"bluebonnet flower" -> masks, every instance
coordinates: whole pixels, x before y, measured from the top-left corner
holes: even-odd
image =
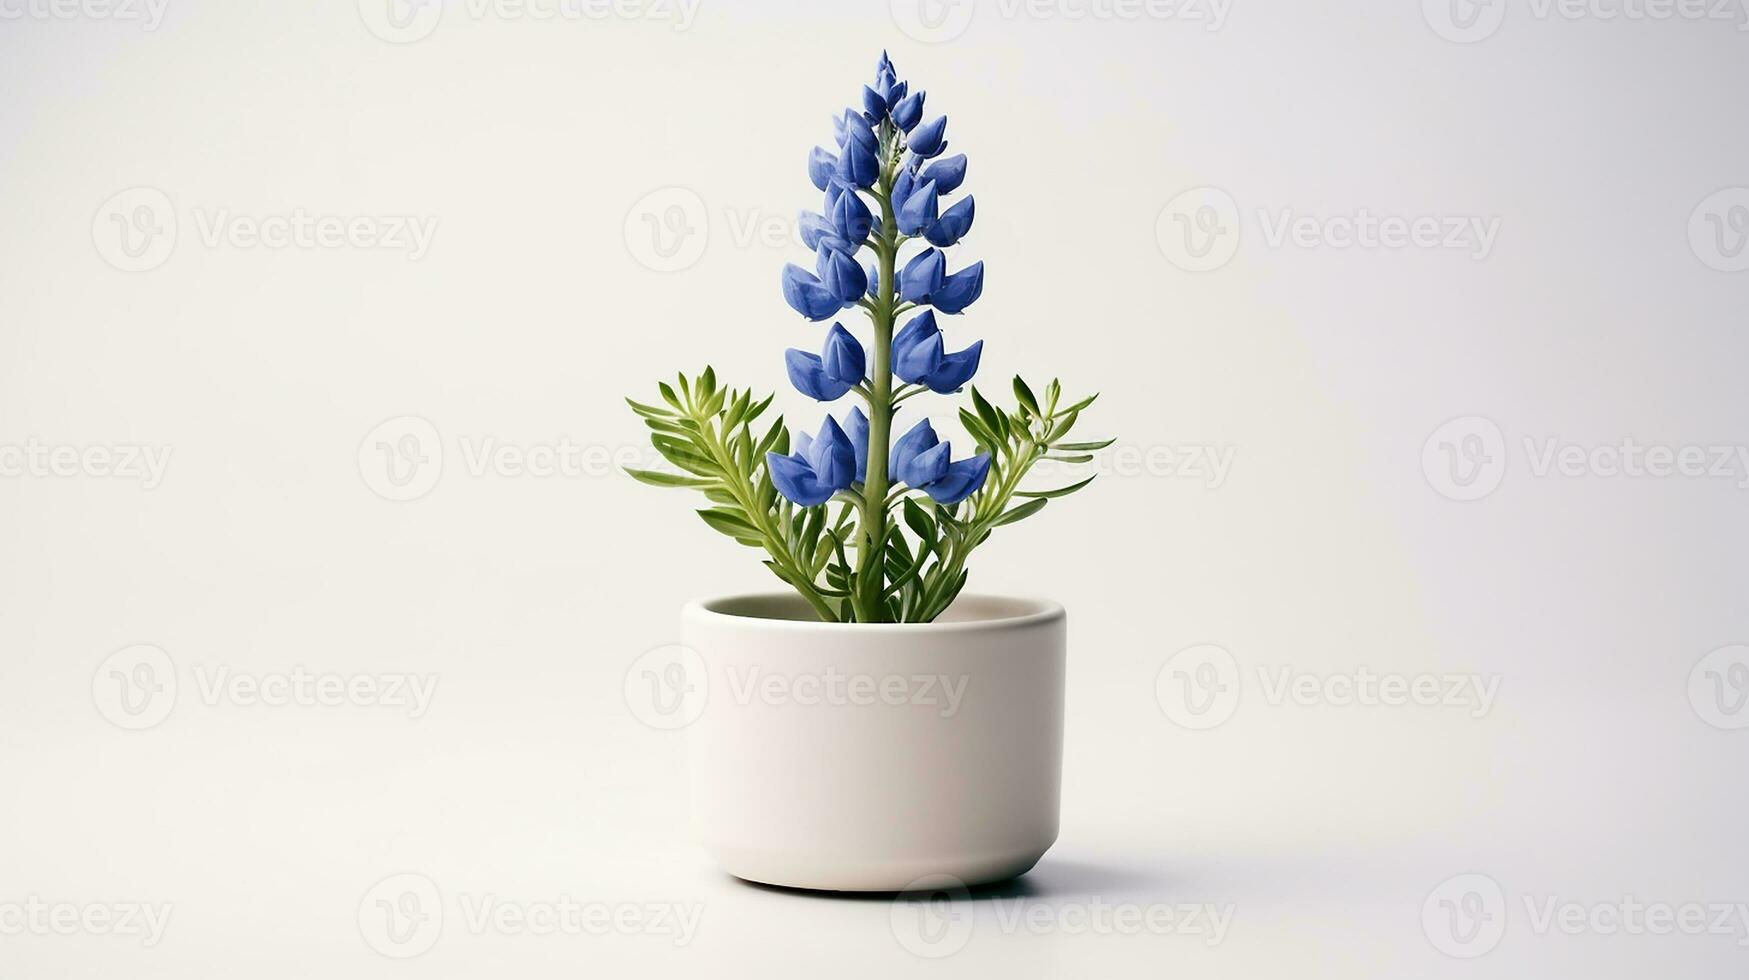
[[[871,210],[858,194],[839,185],[832,185],[837,192],[833,194],[833,189],[828,190],[826,217],[838,236],[851,245],[850,251],[860,248],[874,227],[875,220]]]
[[[946,273],[945,256],[935,248],[928,248],[911,259],[897,275],[897,285],[902,298],[913,303],[930,305],[942,313],[956,314],[962,311],[981,295],[983,280],[983,265],[982,260],[952,275]]]
[[[837,157],[833,154],[821,147],[817,146],[811,151],[808,162],[808,169],[810,180],[818,190],[825,191],[837,165]]]
[[[949,393],[959,389],[971,379],[978,367],[981,355],[982,341],[977,341],[963,350],[949,354],[944,352],[944,340],[932,310],[926,310],[905,324],[894,338],[891,357],[893,373],[904,382],[923,384],[937,393]]]
[[[787,456],[772,452],[766,456],[767,469],[776,488],[787,499],[800,506],[809,507],[824,503],[836,493],[850,487],[856,475],[856,454],[850,439],[834,418],[827,416],[816,437],[810,439],[805,433],[797,435],[794,446],[795,452]]]
[[[820,281],[840,302],[842,307],[853,305],[865,292],[867,285],[866,271],[855,259],[839,249],[826,246],[817,251],[816,272]]]
[[[866,360],[864,349],[854,336],[839,323],[834,323],[827,335],[822,353],[818,355],[792,348],[786,351],[785,362],[790,381],[797,390],[819,401],[828,402],[840,398],[865,378]]]
[[[957,504],[978,490],[987,479],[992,457],[985,452],[959,461],[950,461],[950,443],[939,441],[928,420],[924,419],[896,441],[891,452],[890,470],[901,482],[924,492],[939,504],[948,505]]]
[[[925,92],[920,90],[903,97],[891,107],[890,115],[893,121],[900,129],[908,132],[915,128],[922,116]]]
[[[937,155],[945,149],[947,145],[944,136],[947,120],[945,115],[918,126],[909,134],[908,145],[910,151],[918,157],[926,159]]]
[[[848,305],[830,288],[815,275],[790,262],[784,268],[781,277],[783,295],[790,306],[809,320],[822,321],[836,314]],[[822,247],[821,251],[837,251]]]
[[[950,157],[944,157],[933,161],[923,168],[920,175],[922,181],[935,183],[940,194],[949,194],[958,189],[965,179],[967,168],[967,158],[963,153]]]
[[[843,138],[839,141],[841,150],[835,166],[834,175],[852,185],[865,188],[872,186],[880,175],[880,165],[878,139],[865,118],[848,112],[842,123]]]

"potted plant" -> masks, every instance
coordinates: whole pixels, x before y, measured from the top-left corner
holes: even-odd
[[[883,52],[861,106],[835,119],[836,149],[814,148],[807,169],[825,208],[800,217],[801,237],[816,253],[813,273],[792,264],[782,271],[782,296],[806,320],[824,324],[856,308],[868,317],[867,345],[840,322],[831,322],[812,350],[789,349],[784,359],[791,384],[819,402],[856,399],[842,420],[829,413],[811,437],[764,418],[773,398],[720,384],[713,369],[659,386],[660,399],[630,403],[673,471],[630,470],[640,482],[701,491],[710,505],[697,512],[709,527],[764,554],[764,565],[792,591],[695,601],[683,611],[683,636],[710,696],[688,732],[695,818],[704,843],[729,873],[755,881],[820,890],[899,890],[932,875],[974,884],[1024,874],[1056,838],[1061,764],[1065,613],[1054,601],[963,594],[970,555],[996,531],[1091,483],[1023,490],[1021,483],[1040,459],[1082,463],[1111,442],[1069,442],[1077,420],[1094,398],[1066,399],[1055,379],[1037,391],[1016,376],[1013,408],[998,408],[974,386],[957,418],[977,449],[956,459],[923,410],[930,397],[961,392],[978,370],[982,341],[949,351],[939,317],[961,314],[982,294],[983,262],[950,272],[947,254],[972,228],[974,198],[945,203],[967,176],[965,155],[946,156],[945,115],[924,121],[924,91],[911,91]]]

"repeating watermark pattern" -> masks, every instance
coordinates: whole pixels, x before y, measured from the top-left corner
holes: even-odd
[[[278,672],[243,672],[224,665],[196,664],[191,671],[198,702],[204,706],[333,708],[352,707],[404,711],[412,721],[426,716],[435,695],[439,677],[433,674],[313,672],[301,666]],[[135,731],[153,727],[165,720],[175,708],[182,687],[175,664],[162,648],[144,644],[127,647],[106,657],[92,677],[92,696],[99,713],[118,727]]]
[[[1260,241],[1269,249],[1445,250],[1465,254],[1474,261],[1486,261],[1496,245],[1501,223],[1499,215],[1378,213],[1364,206],[1351,213],[1330,215],[1305,214],[1291,207],[1258,207],[1252,213]],[[1163,255],[1174,265],[1187,272],[1208,272],[1225,266],[1237,254],[1243,237],[1243,213],[1232,195],[1219,187],[1204,186],[1183,191],[1167,203],[1156,220],[1156,238]]]
[[[1749,30],[1749,5],[1743,0],[1530,0],[1516,9],[1513,16],[1526,16],[1535,21],[1581,21],[1645,23],[1652,22],[1709,22],[1732,25],[1739,31]],[[1506,21],[1508,0],[1422,0],[1422,12],[1427,23],[1439,37],[1455,43],[1468,44],[1483,41],[1497,33]]]
[[[472,21],[594,23],[614,21],[667,23],[677,32],[689,31],[696,19],[702,0],[459,0],[357,0],[360,16],[367,29],[379,39],[399,45],[423,40],[438,30],[447,9]]]
[[[1749,645],[1735,644],[1716,648],[1700,659],[1691,670],[1688,678],[1687,691],[1690,703],[1697,715],[1708,724],[1723,730],[1740,730],[1749,727]]]
[[[756,705],[780,708],[926,708],[945,720],[957,716],[970,685],[970,675],[869,673],[843,670],[833,664],[816,671],[778,673],[758,664],[728,664],[722,674],[730,704],[741,707]],[[625,672],[622,688],[626,704],[636,718],[653,729],[666,730],[680,729],[699,719],[711,697],[713,682],[701,656],[695,650],[676,643],[647,650],[636,658]]]
[[[989,15],[1005,21],[1025,20],[1079,22],[1135,23],[1145,21],[1186,23],[1210,32],[1220,30],[1227,22],[1233,0],[891,0],[890,9],[895,24],[908,38],[923,43],[945,43],[966,33],[980,7]]]
[[[282,213],[248,214],[225,207],[194,207],[191,212],[198,242],[207,249],[328,250],[368,250],[403,253],[409,261],[419,261],[429,254],[439,223],[438,217],[402,214],[351,214],[319,213],[300,207]],[[93,219],[92,238],[100,258],[123,272],[143,272],[158,268],[170,259],[178,244],[181,221],[169,195],[154,187],[138,187],[118,192],[103,203]]]
[[[1525,435],[1520,442],[1526,472],[1533,478],[1600,479],[1700,479],[1729,481],[1735,489],[1749,489],[1749,445],[1709,443],[1671,443],[1643,442],[1630,436],[1614,442],[1578,443],[1551,436]],[[1439,494],[1457,501],[1473,501],[1491,494],[1503,481],[1508,463],[1508,444],[1498,425],[1484,416],[1467,416],[1447,421],[1432,432],[1422,446],[1422,468],[1429,485]]]
[[[584,479],[619,478],[626,467],[671,472],[675,469],[647,444],[610,445],[583,442],[567,436],[550,440],[523,442],[502,439],[490,434],[460,434],[446,450],[444,438],[434,423],[420,416],[406,415],[388,419],[371,429],[357,447],[356,460],[363,483],[375,494],[394,502],[414,501],[429,494],[444,476],[446,459],[460,460],[460,473],[471,479]]]
[[[162,484],[174,450],[169,446],[126,444],[107,444],[85,445],[47,443],[33,437],[20,444],[0,444],[0,478],[66,479],[71,478],[112,479],[138,481],[144,490],[153,490]]]
[[[730,696],[735,704],[745,706],[755,703],[769,706],[826,707],[894,707],[917,706],[934,708],[941,719],[957,715],[971,678],[967,675],[897,674],[874,674],[842,671],[831,665],[818,672],[781,673],[769,672],[759,665],[729,665],[724,669]]]
[[[368,947],[385,956],[404,960],[429,951],[443,937],[446,920],[458,923],[469,936],[596,937],[612,935],[658,937],[680,948],[696,939],[704,911],[704,903],[579,901],[564,893],[553,898],[511,899],[492,893],[461,893],[455,896],[455,915],[446,915],[444,897],[430,876],[403,872],[383,879],[366,891],[357,908],[358,927]]]
[[[7,21],[71,22],[78,21],[137,23],[144,32],[155,32],[161,25],[170,0],[0,0],[0,22]]]
[[[1552,893],[1522,894],[1512,903],[1498,881],[1486,874],[1466,873],[1449,878],[1431,890],[1422,907],[1422,930],[1432,945],[1445,955],[1463,959],[1482,957],[1497,947],[1504,938],[1514,905],[1523,907],[1522,927],[1534,936],[1711,936],[1732,939],[1737,947],[1749,947],[1749,903],[1646,900],[1629,894],[1602,900],[1583,900]]]
[[[988,903],[985,929],[1002,935],[1131,936],[1177,936],[1195,939],[1211,947],[1224,942],[1236,912],[1234,904],[1110,901],[1098,896],[1083,898],[1045,900],[1031,897],[993,898]],[[888,921],[900,947],[921,958],[942,959],[966,949],[979,929],[979,911],[963,881],[950,875],[936,874],[916,879],[892,900]]]
[[[1691,249],[1698,259],[1708,267],[1721,272],[1739,272],[1749,269],[1749,187],[1731,187],[1713,193],[1699,203],[1690,214],[1687,231]]]
[[[694,649],[678,644],[669,644],[651,649],[639,655],[628,668],[623,679],[622,690],[625,702],[635,717],[647,726],[660,730],[673,730],[687,726],[701,716],[709,700],[710,678],[702,658]]]
[[[0,936],[33,936],[48,937],[85,936],[118,937],[136,940],[145,948],[154,948],[161,942],[175,907],[170,903],[130,902],[86,902],[50,901],[31,895],[22,901],[0,901]]]
[[[1219,490],[1230,476],[1238,448],[1230,445],[1180,443],[1141,445],[1119,443],[1099,452],[1091,463],[1071,463],[1045,458],[1034,464],[1032,475],[1042,483],[1091,475],[1124,479],[1146,478],[1157,479],[1179,479],[1201,483],[1208,490]]]
[[[1290,664],[1260,664],[1255,670],[1257,696],[1268,707],[1345,708],[1418,708],[1463,710],[1471,719],[1481,719],[1491,711],[1498,694],[1501,678],[1498,674],[1377,672],[1366,666],[1338,672],[1305,672]],[[1244,675],[1231,652],[1210,643],[1185,648],[1166,660],[1155,677],[1156,701],[1169,719],[1189,730],[1207,730],[1225,723],[1237,710],[1244,695]]]

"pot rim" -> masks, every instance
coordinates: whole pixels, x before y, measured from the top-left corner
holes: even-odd
[[[1059,602],[1038,597],[969,593],[956,597],[955,604],[965,600],[987,600],[1027,605],[1029,610],[1013,615],[1002,615],[978,619],[923,623],[850,623],[787,619],[722,612],[718,607],[728,603],[772,601],[805,603],[801,596],[793,592],[744,592],[691,599],[683,607],[683,617],[725,625],[796,632],[919,633],[946,633],[996,631],[1032,626],[1066,619],[1066,611]]]

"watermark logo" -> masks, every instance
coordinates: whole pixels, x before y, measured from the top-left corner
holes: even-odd
[[[137,644],[114,652],[102,661],[92,676],[92,698],[100,714],[118,727],[130,730],[144,730],[158,725],[169,716],[177,701],[178,681],[174,663],[164,649],[148,644]]]
[[[1238,665],[1231,653],[1216,644],[1201,644],[1181,650],[1166,661],[1157,674],[1155,688],[1157,702],[1168,717],[1182,727],[1192,730],[1206,730],[1219,726],[1232,717],[1239,705],[1241,685]]]
[[[1485,39],[1495,33],[1505,20],[1506,0],[1422,0],[1423,17],[1435,33],[1445,40],[1457,43],[1474,43]]]
[[[1451,957],[1468,959],[1485,955],[1498,945],[1505,933],[1507,913],[1506,900],[1499,883],[1487,875],[1471,873],[1457,875],[1441,883],[1429,893],[1422,907],[1422,925],[1425,936],[1436,949]]]
[[[401,873],[384,878],[369,889],[361,899],[357,911],[357,920],[361,935],[368,946],[382,955],[398,960],[419,956],[433,947],[441,936],[443,928],[443,906],[437,886],[428,876],[414,873]]]
[[[1423,474],[1431,487],[1446,498],[1459,501],[1474,501],[1490,495],[1503,481],[1507,462],[1504,436],[1498,425],[1483,416],[1466,416],[1448,421],[1433,431],[1423,444],[1421,458]]]
[[[330,250],[346,249],[403,252],[410,261],[419,261],[429,253],[438,225],[437,217],[398,214],[358,215],[315,213],[299,206],[286,213],[246,214],[227,208],[194,207],[191,212],[199,244],[207,249]],[[167,262],[178,245],[180,220],[170,196],[156,187],[136,187],[114,194],[100,206],[92,221],[92,239],[100,258],[118,270],[133,273],[151,271]]]
[[[969,943],[975,926],[974,909],[969,901],[969,890],[963,881],[948,874],[934,874],[917,878],[911,882],[894,898],[889,911],[890,927],[899,944],[913,955],[931,960],[953,956]]]
[[[1688,224],[1688,239],[1692,252],[1708,267],[1721,272],[1739,272],[1749,268],[1749,187],[1733,187],[1715,192],[1699,203],[1691,213]]]
[[[697,193],[686,187],[672,186],[652,191],[634,204],[626,215],[623,230],[627,249],[640,264],[656,272],[674,272],[689,268],[701,258],[709,241],[709,221],[705,202]]]
[[[441,438],[434,424],[424,418],[409,415],[389,419],[379,424],[368,433],[358,447],[357,460],[360,474],[367,487],[386,500],[404,502],[422,498],[435,487],[443,473],[443,448]]]
[[[891,13],[896,26],[908,37],[921,43],[945,43],[961,36],[971,24],[975,10],[974,0],[891,0]]]
[[[1290,664],[1263,664],[1256,667],[1256,690],[1264,705],[1274,708],[1290,705],[1308,708],[1458,708],[1477,720],[1489,714],[1498,694],[1501,677],[1495,674],[1439,673],[1406,674],[1375,671],[1363,665],[1347,671],[1305,672]],[[1155,695],[1160,708],[1172,721],[1189,730],[1209,730],[1225,723],[1236,711],[1244,695],[1243,675],[1234,656],[1219,645],[1205,644],[1187,648],[1168,659],[1156,676]]]
[[[171,199],[158,188],[142,186],[117,192],[103,203],[94,216],[91,229],[93,242],[100,257],[114,268],[124,272],[143,272],[155,269],[167,262],[176,248],[177,236],[177,215]]]
[[[404,44],[422,40],[436,30],[441,21],[443,10],[442,0],[358,0],[359,13],[367,29],[378,38],[391,43]]]
[[[0,901],[0,936],[110,936],[137,939],[144,948],[156,947],[162,939],[174,908],[170,903],[147,903],[127,902],[105,903],[54,902],[33,895],[21,902]]]
[[[1351,212],[1326,215],[1302,213],[1292,207],[1257,207],[1250,216],[1259,231],[1258,240],[1269,249],[1334,250],[1438,250],[1466,252],[1473,261],[1487,260],[1496,242],[1502,221],[1498,216],[1450,214],[1390,214],[1362,207]],[[1227,265],[1238,252],[1246,218],[1231,194],[1217,187],[1199,187],[1180,193],[1167,203],[1156,220],[1156,239],[1163,254],[1174,266],[1189,272],[1209,272]]]
[[[1217,187],[1205,186],[1183,191],[1169,201],[1158,217],[1156,227],[1157,242],[1162,252],[1173,265],[1188,272],[1203,272],[1215,270],[1227,264],[1237,252],[1241,236],[1239,207],[1229,192]]]
[[[625,702],[635,717],[649,727],[660,730],[675,730],[689,725],[702,715],[710,694],[709,676],[702,657],[693,649],[679,644],[670,644],[648,650],[635,659],[626,671],[622,687]]]
[[[1643,442],[1630,437],[1593,443],[1580,443],[1553,436],[1524,435],[1518,442],[1525,472],[1532,478],[1603,479],[1704,479],[1729,481],[1735,489],[1749,490],[1749,445]],[[1467,416],[1446,422],[1431,433],[1422,448],[1422,472],[1433,490],[1454,501],[1473,501],[1489,495],[1500,486],[1508,466],[1508,445],[1497,424],[1482,416]]]
[[[1699,717],[1708,724],[1723,730],[1737,730],[1749,728],[1749,645],[1736,644],[1715,649],[1699,660],[1692,669],[1688,678],[1687,691],[1691,705]]]

